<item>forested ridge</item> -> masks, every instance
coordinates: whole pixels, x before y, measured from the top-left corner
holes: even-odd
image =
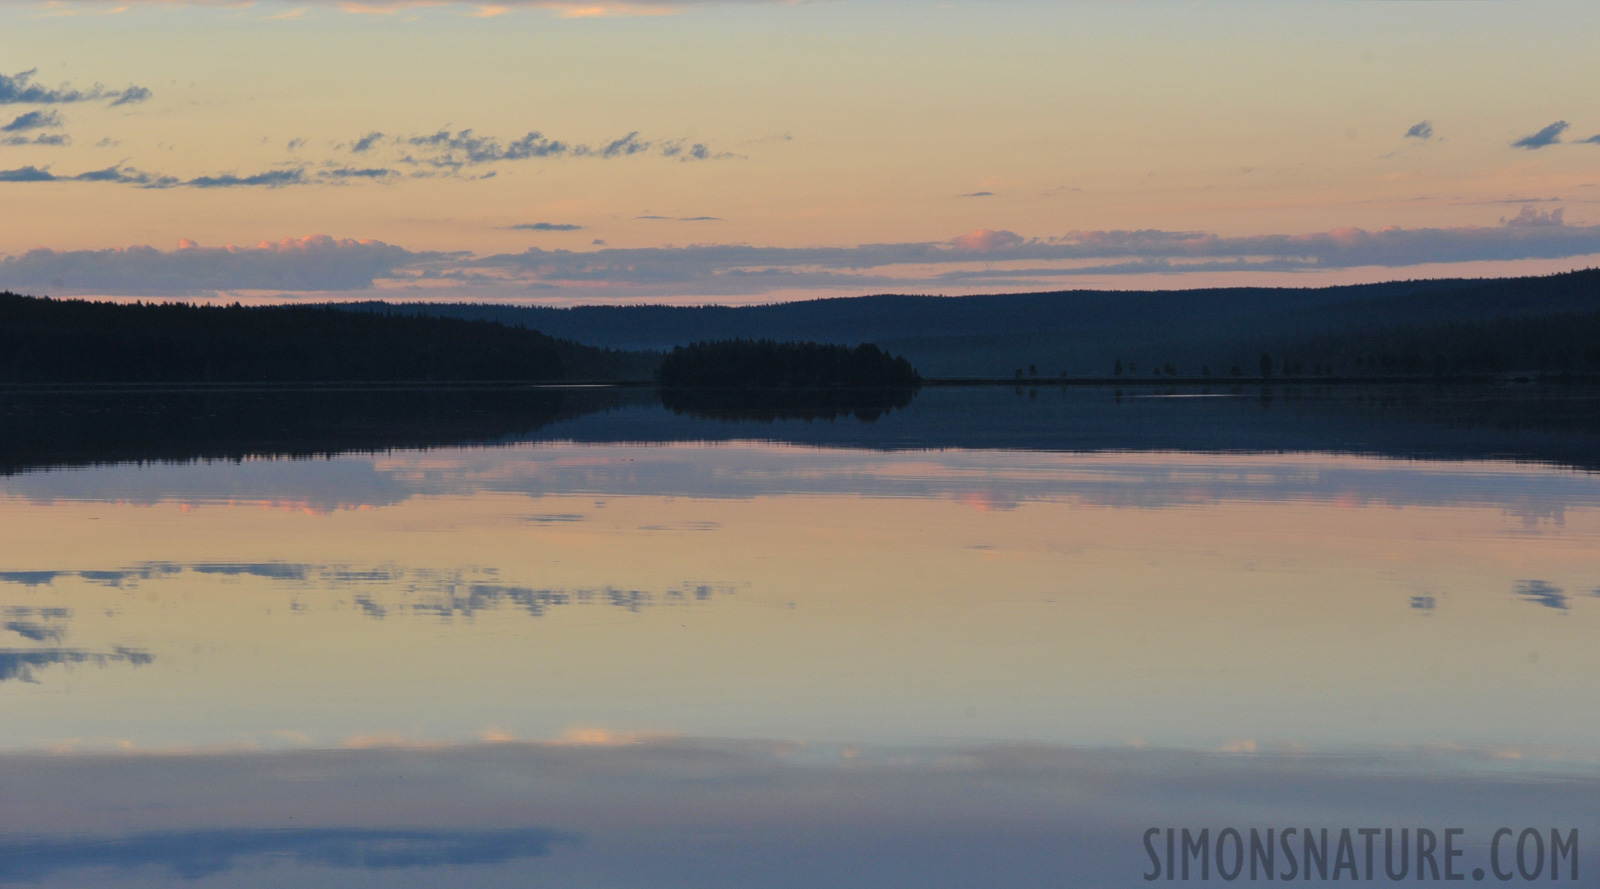
[[[0,383],[172,383],[509,381],[548,381],[642,375],[655,363],[655,357],[587,347],[527,329],[481,320],[429,317],[398,313],[353,313],[326,306],[193,305],[182,303],[120,303],[40,298],[0,292]]]
[[[1218,288],[1158,291],[1069,291],[957,296],[875,295],[744,306],[595,305],[564,308],[464,304],[347,304],[351,311],[412,313],[497,320],[584,342],[617,348],[666,350],[685,343],[731,339],[763,339],[848,344],[869,342],[907,358],[928,378],[1037,376],[1106,377],[1120,360],[1126,372],[1166,376],[1169,363],[1179,377],[1228,376],[1235,365],[1244,376],[1257,376],[1260,355],[1269,353],[1277,369],[1325,370],[1322,376],[1434,375],[1439,366],[1457,374],[1567,368],[1567,373],[1600,373],[1582,332],[1600,324],[1600,270],[1590,269],[1543,276],[1495,279],[1430,279],[1316,288]]]

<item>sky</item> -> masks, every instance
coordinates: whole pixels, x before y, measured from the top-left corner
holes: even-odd
[[[1545,273],[1600,265],[1600,102],[1591,69],[1600,11],[1592,2],[1245,0],[633,0],[148,2],[144,0],[0,0],[0,289],[43,295],[262,302],[384,298],[564,305],[603,302],[747,303],[883,292],[960,293],[1236,285],[1308,286],[1405,278]]]

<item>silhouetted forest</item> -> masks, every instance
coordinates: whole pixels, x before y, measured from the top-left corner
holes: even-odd
[[[662,404],[675,413],[718,419],[740,419],[770,422],[782,419],[829,420],[850,415],[866,422],[911,403],[921,379],[906,358],[892,356],[872,344],[849,346],[755,340],[728,340],[675,347],[663,360],[657,374]]]
[[[1504,374],[1600,376],[1600,311],[1585,313],[1562,313],[1541,317],[1511,317],[1482,321],[1464,321],[1430,325],[1377,328],[1264,343],[1264,354],[1276,374],[1289,377],[1429,375],[1441,377]],[[1230,368],[1244,362],[1251,376],[1260,375],[1261,357],[1236,353]]]
[[[351,381],[355,382],[600,379],[645,376],[658,358],[582,346],[533,331],[486,321],[379,313],[352,313],[325,306],[202,306],[173,303],[130,304],[38,298],[0,292],[0,382],[24,383],[273,382]]]
[[[863,388],[912,388],[920,382],[917,372],[905,358],[892,356],[873,344],[861,344],[853,347],[828,344],[735,339],[678,346],[665,356],[657,373],[657,381],[663,389],[702,388],[780,390]]]
[[[656,390],[627,387],[534,388],[510,386],[366,386],[215,391],[140,389],[112,393],[31,389],[0,390],[0,476],[42,468],[106,463],[318,456],[350,452],[528,441],[570,441],[586,443],[770,440],[811,446],[880,449],[1011,449],[1077,452],[1175,451],[1208,453],[1337,452],[1415,459],[1536,461],[1600,471],[1600,386],[1577,384],[1436,385],[1431,383],[1326,386],[1310,381],[1248,382],[1211,385],[1212,398],[1158,397],[1191,390],[1143,382],[1115,388],[1066,386],[932,387],[902,394],[910,403],[875,408],[881,390],[787,390],[819,398],[811,404],[762,401],[759,390],[731,400],[716,398],[737,390]],[[869,398],[852,408],[837,398]]]
[[[906,357],[929,378],[982,377],[1109,377],[1119,360],[1128,374],[1199,378],[1207,368],[1213,376],[1259,376],[1259,357],[1267,352],[1280,374],[1285,366],[1311,377],[1314,364],[1326,367],[1330,375],[1432,374],[1441,353],[1452,366],[1538,371],[1542,354],[1546,367],[1597,368],[1580,338],[1563,335],[1570,317],[1591,324],[1600,307],[1600,269],[1537,277],[1421,280],[1320,288],[1222,288],[1164,291],[1070,291],[953,297],[892,295],[839,298],[743,307],[597,306],[554,308],[467,304],[408,306],[367,303],[346,306],[355,311],[400,312],[498,320],[597,345],[623,349],[669,349],[676,344],[736,338],[847,343],[869,342]],[[1559,319],[1538,328],[1535,319]],[[1486,348],[1485,339],[1506,339]]]

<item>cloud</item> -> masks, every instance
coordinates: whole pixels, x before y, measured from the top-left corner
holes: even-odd
[[[1570,127],[1566,121],[1557,121],[1547,126],[1535,133],[1512,142],[1512,146],[1532,150],[1542,148],[1560,142],[1560,135]]]
[[[456,168],[492,162],[558,156],[566,154],[572,148],[567,143],[549,139],[537,131],[531,131],[504,146],[495,138],[476,136],[470,128],[453,133],[445,129],[426,135],[409,137],[403,140],[403,144],[435,153],[420,159],[405,157],[404,162],[429,164],[436,167]],[[369,137],[363,137],[357,144],[365,141]]]
[[[977,192],[965,193],[957,196],[959,197],[968,198],[986,197],[993,196],[995,193],[991,191],[975,191]]]
[[[627,156],[648,151],[652,144],[648,141],[642,141],[637,138],[639,134],[636,130],[597,149],[588,149],[581,146],[576,152],[581,155],[591,155],[603,158],[612,158],[622,156]]]
[[[45,170],[30,165],[10,170],[0,170],[0,183],[35,182],[43,182],[56,181],[57,177]]]
[[[152,96],[152,92],[148,88],[131,85],[119,93],[108,94],[115,96],[114,100],[110,103],[111,107],[137,103],[147,100]]]
[[[1600,144],[1600,133],[1579,141],[1579,144]]]
[[[597,146],[551,138],[536,129],[504,143],[498,137],[478,135],[473,129],[452,130],[445,128],[432,133],[400,137],[389,137],[375,130],[348,144],[351,153],[368,153],[387,143],[407,151],[395,161],[407,165],[455,171],[467,167],[500,162],[567,157],[608,160],[646,154],[687,161],[724,159],[735,157],[732,153],[714,151],[704,143],[689,144],[682,140],[656,141],[642,138],[637,130]]]
[[[950,245],[958,250],[972,252],[989,252],[1023,244],[1025,239],[1013,232],[980,229],[953,239]]]
[[[184,183],[173,177],[150,174],[129,167],[113,166],[99,170],[84,172],[68,178],[72,181],[87,182],[108,182],[128,184],[151,188],[161,188],[174,187]]]
[[[1532,206],[1524,205],[1517,216],[1503,221],[1506,226],[1513,228],[1556,228],[1564,226],[1564,208],[1559,207],[1546,212],[1541,212]]]
[[[62,120],[58,112],[54,110],[33,110],[22,114],[13,119],[10,123],[0,127],[0,132],[9,133],[15,133],[44,128],[59,128],[62,124]]]
[[[70,137],[64,134],[39,134],[31,138],[24,136],[11,136],[0,139],[0,145],[11,146],[36,145],[41,146],[64,146],[70,144]]]
[[[260,186],[272,188],[296,184],[302,184],[306,181],[304,169],[288,169],[263,172],[245,176],[230,174],[197,177],[182,183],[187,186],[202,188],[218,188]]]
[[[335,180],[365,179],[375,180],[401,176],[400,172],[389,168],[367,168],[333,167],[317,173],[318,177]]]
[[[376,131],[372,131],[356,140],[350,145],[349,150],[354,153],[362,153],[368,151],[384,137],[383,133]]]
[[[714,152],[706,145],[702,143],[687,145],[681,141],[671,141],[662,144],[660,151],[663,157],[676,158],[682,161],[695,161],[732,158],[738,156],[728,152]]]
[[[407,287],[413,295],[462,296],[464,286],[526,298],[527,290],[559,288],[585,296],[749,295],[795,289],[924,291],[945,286],[1039,289],[1057,287],[1084,276],[1179,275],[1207,272],[1301,272],[1580,257],[1600,254],[1600,225],[1568,225],[1560,208],[1545,212],[1530,207],[1498,226],[1443,228],[1340,228],[1323,232],[1226,237],[1210,233],[1151,230],[1075,231],[1051,238],[1028,238],[1011,231],[981,229],[944,241],[813,247],[765,247],[737,244],[560,250],[531,247],[521,252],[483,256],[418,252],[376,241],[337,241],[322,235],[248,247],[202,248],[164,252],[151,247],[61,252],[42,249],[0,260],[0,288],[36,292],[145,296],[253,290],[289,293]],[[0,182],[56,181],[48,170],[25,167],[0,173]],[[718,217],[644,214],[639,220],[713,223]],[[149,175],[121,167],[90,174],[132,180]]]
[[[525,223],[517,224],[506,227],[511,230],[518,230],[548,232],[563,232],[578,231],[584,229],[583,225],[560,223],[539,222],[535,223]]]
[[[289,828],[285,829],[220,829],[160,832],[115,836],[0,839],[0,882],[36,882],[65,871],[94,868],[134,871],[156,866],[188,881],[224,873],[249,864],[283,860],[298,865],[346,869],[389,870],[444,866],[491,865],[526,858],[546,857],[559,847],[576,845],[576,835],[543,829],[453,830],[328,828]]]
[[[1434,134],[1434,130],[1431,122],[1424,120],[1410,127],[1405,134],[1405,138],[1415,138],[1423,140],[1429,140]]]
[[[33,82],[38,69],[31,69],[12,75],[0,75],[0,104],[62,104],[110,99],[112,107],[146,101],[152,94],[148,88],[132,85],[122,90],[110,90],[97,83],[87,89],[81,89],[65,85],[55,88],[46,87]]]
[[[18,291],[140,295],[188,295],[237,290],[266,290],[290,292],[342,291],[369,288],[376,279],[392,277],[407,269],[446,258],[445,254],[416,253],[378,241],[342,239],[316,235],[242,247],[191,247],[165,252],[146,245],[114,249],[59,252],[43,248],[0,260],[0,287]]]
[[[305,167],[296,167],[244,175],[229,173],[200,176],[184,179],[168,175],[156,174],[118,165],[71,175],[61,175],[32,166],[0,171],[0,182],[71,182],[123,184],[152,189],[181,188],[244,188],[251,187],[272,188],[362,180],[379,180],[401,176],[401,172],[387,168],[358,168],[334,166],[314,172]],[[45,143],[42,137],[27,144],[62,144],[53,142]]]

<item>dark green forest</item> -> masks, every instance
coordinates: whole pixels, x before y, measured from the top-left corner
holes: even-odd
[[[175,303],[118,303],[38,298],[0,292],[0,383],[161,383],[554,381],[566,379],[608,379],[647,376],[657,357],[588,347],[529,330],[481,320],[425,317],[395,313],[352,313],[325,306],[210,306]]]

